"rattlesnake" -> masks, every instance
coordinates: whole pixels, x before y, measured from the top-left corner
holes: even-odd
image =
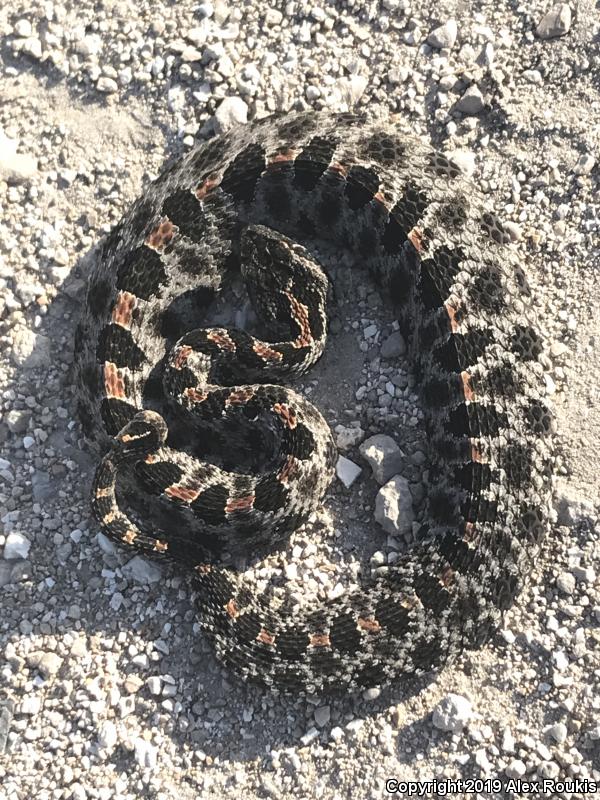
[[[200,597],[200,619],[221,658],[243,676],[283,690],[314,692],[336,686],[369,686],[442,665],[452,656],[487,639],[520,588],[547,523],[551,491],[553,422],[545,397],[542,338],[536,329],[531,292],[501,225],[454,162],[415,138],[361,115],[300,113],[261,119],[203,143],[167,167],[99,246],[91,272],[84,313],[76,331],[75,374],[83,432],[105,452],[94,480],[93,510],[106,535],[140,552],[176,559],[194,570]],[[217,556],[273,541],[302,523],[322,497],[332,476],[336,450],[322,415],[300,395],[278,385],[288,372],[302,372],[318,358],[326,344],[327,278],[312,253],[319,241],[344,250],[356,269],[368,270],[394,304],[418,380],[431,459],[424,516],[413,547],[385,571],[342,596],[303,610],[286,601],[277,609],[251,591]],[[266,341],[237,330],[213,327],[186,333],[178,343],[171,310],[182,296],[199,298],[205,305],[233,280],[241,262],[250,295],[270,337]],[[252,464],[256,450],[267,449],[269,469],[224,470],[217,462],[219,450],[233,449]]]

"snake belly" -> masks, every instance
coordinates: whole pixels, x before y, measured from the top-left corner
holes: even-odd
[[[524,583],[549,519],[553,468],[553,420],[546,401],[543,344],[536,322],[531,290],[499,220],[487,209],[481,192],[450,159],[391,125],[361,115],[309,113],[265,117],[201,144],[164,170],[99,246],[90,275],[84,312],[75,334],[75,373],[82,430],[105,454],[95,481],[94,512],[104,532],[129,548],[185,563],[194,572],[199,594],[201,624],[213,642],[217,655],[243,678],[294,693],[377,685],[442,666],[452,657],[487,640]],[[264,230],[311,261],[310,250],[321,242],[348,253],[356,270],[368,270],[394,305],[418,382],[429,447],[430,465],[425,509],[416,541],[386,572],[327,602],[299,607],[285,602],[277,607],[250,591],[236,573],[209,554],[266,541],[303,522],[310,506],[317,505],[330,480],[334,457],[329,429],[315,408],[299,399],[269,394],[269,368],[278,357],[263,350],[266,380],[260,379],[260,362],[243,389],[228,381],[216,413],[224,413],[227,397],[238,414],[250,389],[275,419],[279,440],[288,442],[292,419],[300,419],[310,435],[296,437],[270,474],[269,502],[257,503],[259,477],[243,473],[234,492],[231,474],[169,440],[159,370],[170,362],[169,312],[177,298],[192,290],[213,298],[232,281],[247,232]],[[309,299],[300,300],[288,291],[295,331],[289,347],[273,348],[286,364],[313,335],[316,316]],[[138,505],[148,512],[142,524],[120,510],[114,488],[122,459],[137,478]],[[298,511],[278,522],[277,497]],[[194,414],[206,393],[189,381]],[[216,349],[232,349],[222,334]],[[249,345],[255,356],[262,346]]]

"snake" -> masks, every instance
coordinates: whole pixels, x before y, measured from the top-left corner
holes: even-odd
[[[183,564],[193,577],[198,596],[198,618],[219,659],[244,681],[257,682],[277,692],[301,694],[379,686],[437,669],[489,639],[529,578],[551,515],[555,425],[547,390],[545,348],[536,300],[509,234],[479,188],[452,158],[394,124],[363,113],[287,112],[258,119],[202,142],[169,163],[93,251],[83,312],[74,333],[74,376],[82,431],[99,455],[92,488],[92,510],[103,534],[130,551]],[[278,602],[252,587],[232,565],[231,554],[254,552],[286,538],[320,508],[335,471],[337,452],[328,424],[316,407],[284,382],[309,370],[326,348],[331,284],[319,254],[327,247],[344,255],[346,268],[375,281],[392,306],[417,383],[429,460],[424,509],[409,547],[383,569],[364,575],[343,594],[317,602],[285,596]],[[259,336],[236,326],[199,325],[236,281],[242,283],[255,311]]]

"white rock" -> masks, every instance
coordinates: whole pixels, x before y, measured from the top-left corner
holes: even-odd
[[[561,573],[556,580],[556,584],[560,590],[564,594],[572,594],[575,590],[575,577],[572,572],[561,572]]]
[[[233,127],[238,124],[246,124],[248,115],[248,106],[240,97],[234,96],[224,98],[215,113],[213,120],[213,125],[214,129],[217,134],[224,133]]]
[[[316,739],[319,735],[318,729],[313,726],[300,738],[300,742],[301,742],[303,746],[306,746]]]
[[[511,731],[508,727],[503,730],[501,745],[501,749],[505,752],[510,753],[514,752],[516,741]]]
[[[11,357],[14,363],[19,367],[27,365],[29,367],[42,367],[47,366],[50,360],[50,339],[39,333],[35,333],[27,328],[18,328],[13,335],[13,344],[11,353]]]
[[[340,741],[344,738],[344,733],[343,729],[338,726],[336,726],[331,729],[330,734],[330,738],[336,743]]]
[[[453,47],[457,38],[458,29],[456,21],[453,19],[449,19],[442,25],[436,28],[430,32],[427,39],[427,43],[432,46],[439,49],[446,48],[448,49]]]
[[[33,31],[32,25],[30,21],[26,19],[19,19],[15,24],[14,29],[14,33],[18,36],[22,38],[26,38],[31,36]]]
[[[358,426],[347,427],[342,425],[338,425],[335,430],[336,434],[336,443],[338,447],[343,450],[349,449],[359,443],[364,436],[364,430]]]
[[[505,773],[508,778],[515,780],[521,778],[526,772],[526,767],[523,761],[519,759],[514,759],[505,769]]]
[[[152,583],[160,580],[162,573],[159,567],[141,556],[135,556],[122,567],[122,571],[125,576],[133,579],[140,583]]]
[[[41,60],[43,52],[41,41],[34,35],[23,40],[20,50],[26,54],[37,60]]]
[[[366,76],[362,75],[353,75],[347,78],[343,78],[338,81],[338,88],[344,101],[349,109],[352,109],[363,94],[368,84],[368,80]]]
[[[373,476],[377,482],[381,485],[385,484],[390,478],[398,473],[402,466],[404,455],[397,444],[392,437],[384,434],[377,434],[367,439],[361,444],[359,449],[361,454],[372,468]]]
[[[195,47],[191,46],[186,46],[180,54],[181,59],[183,62],[190,63],[196,62],[201,60],[203,56],[203,53]]]
[[[15,532],[11,532],[6,537],[3,554],[4,559],[7,560],[20,558],[27,559],[31,545],[30,541],[24,536],[22,534]]]
[[[111,750],[114,748],[118,740],[117,729],[114,723],[110,720],[105,720],[100,727],[98,737],[98,744],[102,749]]]
[[[118,85],[115,80],[109,77],[101,76],[96,83],[96,87],[98,91],[108,94],[118,92]]]
[[[336,472],[337,476],[342,482],[346,488],[349,488],[355,481],[363,470],[356,464],[350,460],[340,455],[336,464]]]
[[[145,739],[139,737],[134,740],[134,750],[136,762],[143,770],[144,768],[155,769],[157,762],[157,748]]]
[[[282,12],[276,9],[272,8],[267,10],[264,19],[265,25],[269,26],[269,27],[273,26],[278,25],[282,22],[283,16]]]
[[[204,24],[193,28],[189,29],[185,35],[185,38],[197,46],[201,46],[205,43],[209,30],[208,26]]]
[[[24,698],[20,706],[20,713],[26,715],[32,716],[38,714],[41,708],[41,698],[38,696],[29,696]]]
[[[18,144],[15,140],[9,139],[0,128],[0,179],[10,183],[23,183],[32,179],[37,174],[37,159],[27,154],[19,153],[16,152]]]
[[[595,164],[595,158],[590,154],[582,154],[579,159],[573,170],[575,175],[586,175],[590,173],[593,168]]]
[[[412,524],[414,520],[414,514],[408,481],[403,476],[397,475],[381,488],[376,497],[374,518],[387,532],[393,535],[399,534],[408,535],[412,530]]]
[[[475,168],[475,155],[473,152],[464,150],[454,150],[446,153],[448,157],[461,171],[461,172],[467,176],[471,176],[474,172]]]
[[[550,11],[546,13],[539,23],[536,29],[537,36],[542,39],[549,39],[558,37],[564,35],[569,31],[571,24],[571,10],[568,4],[564,3],[560,3],[553,6]]]
[[[468,699],[460,695],[451,693],[438,703],[433,712],[433,723],[437,729],[446,731],[459,732],[464,726],[474,715],[472,704]]]
[[[73,48],[80,55],[87,57],[96,55],[102,50],[102,38],[96,34],[92,34],[85,36],[74,43]]]

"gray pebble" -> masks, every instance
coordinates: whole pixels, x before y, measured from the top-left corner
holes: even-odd
[[[575,175],[586,175],[590,173],[593,168],[595,164],[595,159],[593,155],[587,153],[582,155],[581,155],[578,161],[573,170]]]
[[[394,331],[391,335],[386,338],[382,344],[380,351],[382,358],[389,359],[404,355],[406,351],[406,345],[403,337],[400,331]]]
[[[408,535],[412,530],[412,524],[414,519],[413,502],[408,481],[402,476],[396,475],[393,479],[387,482],[378,492],[375,503],[375,519],[388,533],[393,534]]]
[[[381,485],[385,483],[401,469],[404,457],[402,452],[392,437],[384,434],[378,434],[369,438],[362,443],[359,448],[361,454],[371,467],[374,479]]]
[[[465,115],[470,116],[479,114],[483,109],[485,105],[483,97],[479,89],[476,85],[472,85],[467,89],[459,100],[455,103],[455,109]]]
[[[564,3],[560,3],[553,6],[550,11],[545,14],[538,24],[536,31],[537,36],[542,39],[549,39],[558,37],[564,35],[569,31],[571,24],[571,10],[568,4]]]
[[[441,49],[442,48],[451,49],[454,45],[457,38],[458,29],[456,21],[453,19],[449,19],[442,25],[432,30],[429,34],[426,42],[433,47]]]
[[[159,581],[162,575],[160,568],[155,564],[142,557],[136,555],[122,567],[122,571],[125,576],[143,584],[146,583],[153,583]]]

